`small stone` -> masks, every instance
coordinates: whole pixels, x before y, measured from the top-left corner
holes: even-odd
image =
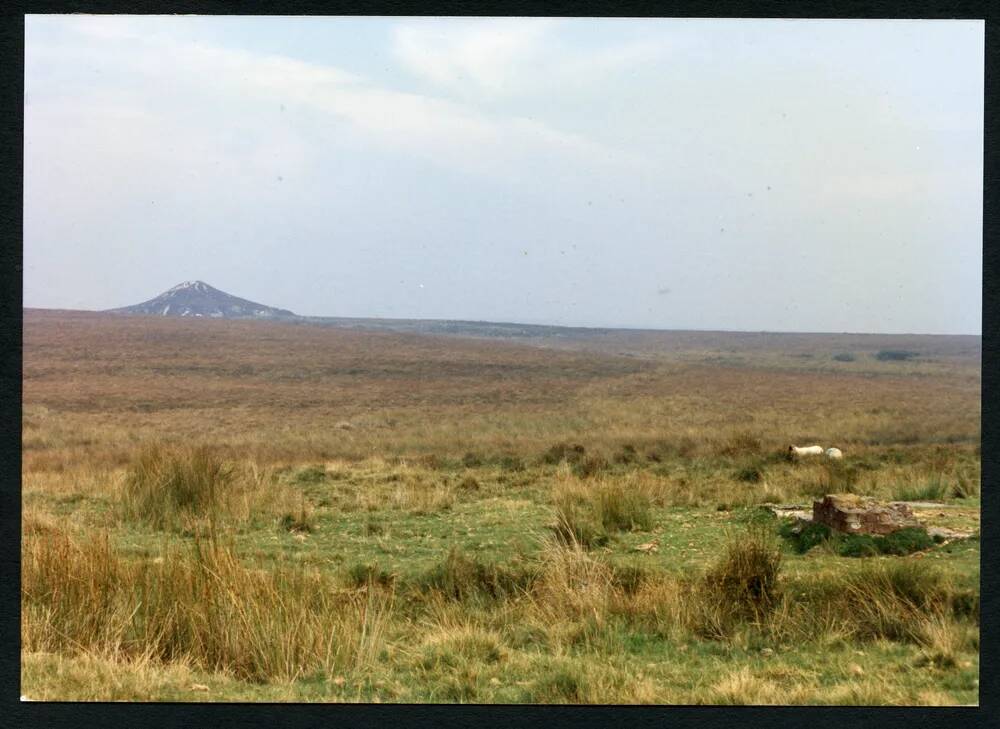
[[[864,674],[864,671],[862,667],[856,664],[851,664],[849,668],[850,673],[857,676],[860,676]]]

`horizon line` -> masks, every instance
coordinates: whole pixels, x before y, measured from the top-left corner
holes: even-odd
[[[555,328],[637,332],[745,334],[810,335],[893,336],[966,337],[982,337],[982,333],[955,332],[951,333],[900,331],[896,332],[860,331],[819,331],[752,329],[705,329],[681,327],[673,328],[659,328],[628,326],[577,325],[470,319],[413,317],[305,315],[293,313],[293,319],[270,318],[254,319],[249,317],[239,318],[211,317],[178,317],[137,314],[127,314],[110,309],[80,309],[22,306],[22,311],[66,312],[136,317],[143,316],[160,319],[220,319],[230,321],[246,320],[279,323],[297,320],[365,320],[389,322],[427,322]]]

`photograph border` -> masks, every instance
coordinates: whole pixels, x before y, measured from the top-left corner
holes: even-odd
[[[124,2],[97,0],[90,2],[25,2],[6,7],[0,28],[0,95],[5,113],[0,128],[0,165],[5,177],[0,193],[0,269],[2,297],[0,301],[0,470],[0,540],[0,585],[4,586],[0,608],[0,638],[3,644],[0,726],[84,727],[123,722],[123,726],[213,726],[219,728],[254,725],[311,726],[321,722],[355,725],[437,726],[441,725],[520,726],[544,723],[549,726],[712,726],[748,722],[755,727],[875,725],[881,728],[985,725],[990,717],[997,722],[998,679],[1000,592],[995,565],[1000,496],[994,489],[998,472],[997,405],[998,304],[997,273],[997,194],[998,22],[988,3],[956,2],[840,2],[834,7],[822,2],[576,2],[351,2],[288,0],[284,2]],[[199,704],[23,703],[19,701],[21,382],[24,14],[77,12],[122,14],[369,15],[573,16],[747,18],[985,18],[984,180],[983,191],[982,527],[981,589],[980,700],[979,707],[797,707],[561,706],[361,704]]]

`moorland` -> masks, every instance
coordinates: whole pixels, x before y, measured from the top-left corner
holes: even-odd
[[[295,701],[571,703],[972,704],[979,702],[980,337],[575,330],[573,336],[479,337],[285,322],[198,320],[26,309],[23,328],[22,505],[22,694],[41,700]],[[861,543],[826,533],[804,541],[762,504],[811,505],[825,493],[851,493],[912,502],[919,521],[972,534],[961,540]],[[787,458],[792,443],[839,447],[843,461]]]

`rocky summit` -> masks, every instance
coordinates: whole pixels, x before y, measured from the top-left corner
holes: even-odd
[[[201,281],[186,281],[147,301],[130,306],[110,310],[111,313],[180,317],[194,317],[240,319],[289,319],[298,317],[293,312],[268,306],[228,294]]]

